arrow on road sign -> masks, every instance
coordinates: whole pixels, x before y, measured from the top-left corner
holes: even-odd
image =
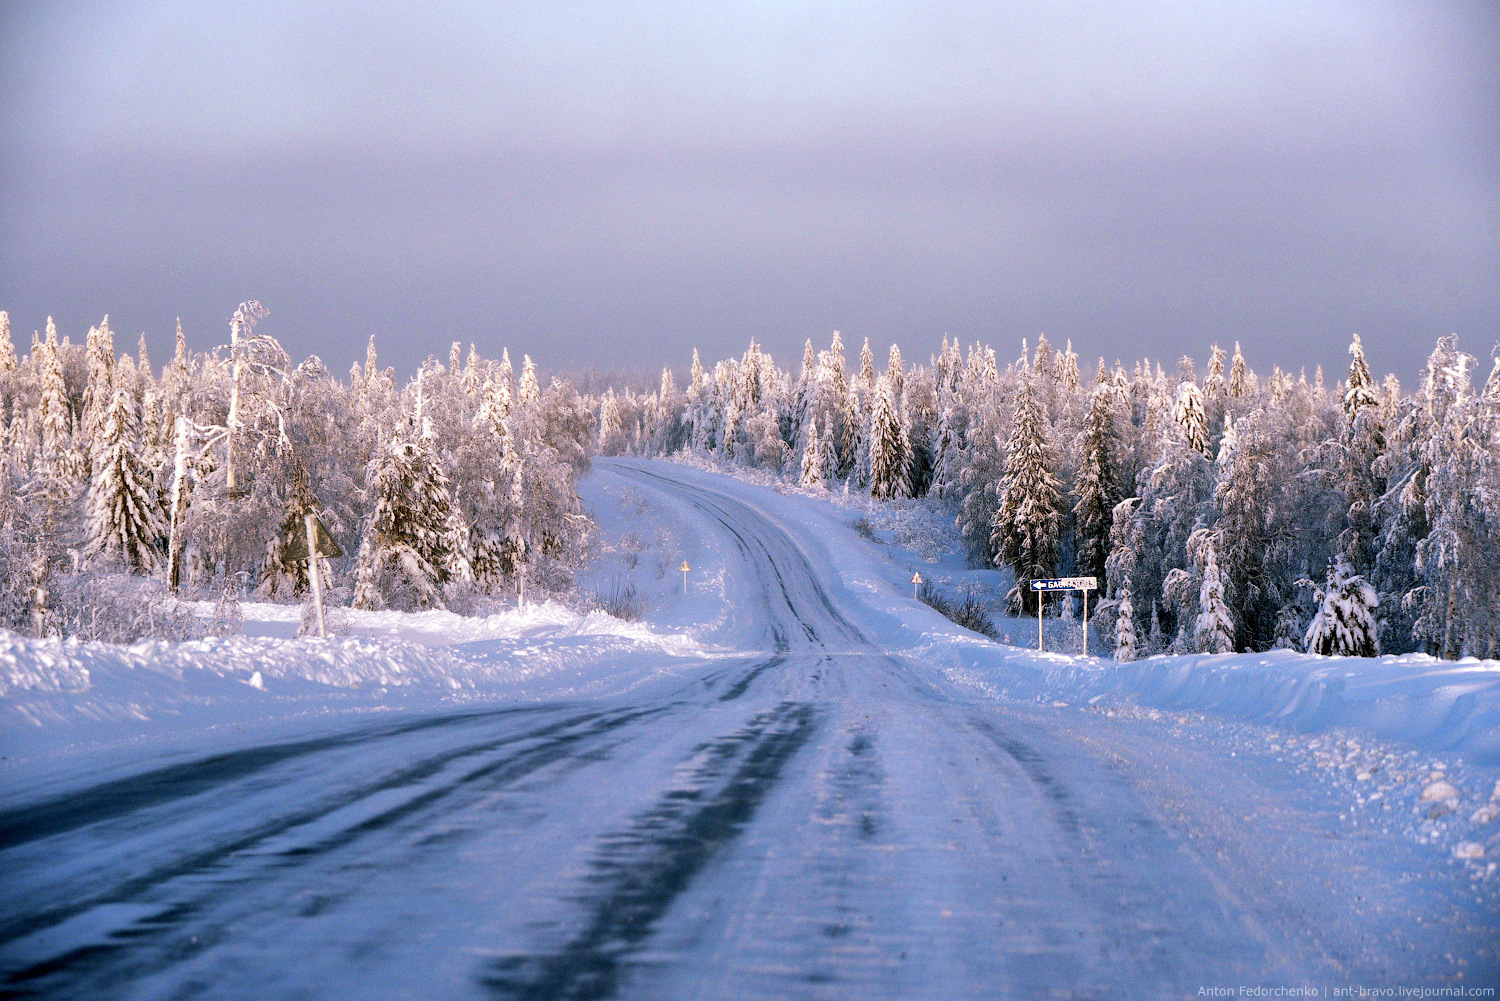
[[[1097,577],[1070,577],[1072,578],[1040,579],[1031,581],[1030,588],[1034,591],[1063,590],[1092,590],[1098,588]]]

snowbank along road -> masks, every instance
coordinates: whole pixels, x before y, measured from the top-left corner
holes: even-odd
[[[594,473],[673,509],[727,552],[725,633],[744,654],[704,661],[627,692],[584,701],[393,716],[320,736],[228,751],[8,807],[0,816],[0,986],[5,997],[178,998],[202,997],[769,998],[1197,997],[1202,987],[1495,984],[1496,927],[1458,900],[1462,890],[1396,837],[1346,837],[1315,787],[1268,764],[1233,758],[1213,743],[1073,709],[1000,701],[958,689],[922,663],[890,652],[888,616],[863,604],[826,563],[808,527],[776,518],[749,487],[665,464],[616,461]]]

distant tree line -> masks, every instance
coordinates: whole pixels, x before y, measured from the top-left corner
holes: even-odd
[[[688,385],[680,390],[669,368],[651,393],[609,391],[591,400],[602,454],[669,455],[685,450],[735,464],[773,470],[806,487],[865,491],[875,498],[933,497],[949,505],[976,564],[1010,566],[1017,582],[1008,599],[1012,612],[1035,614],[1031,580],[1062,575],[1097,575],[1104,585],[1096,613],[1115,636],[1117,656],[1285,648],[1364,655],[1422,650],[1447,658],[1500,654],[1500,358],[1482,385],[1477,361],[1448,336],[1437,341],[1416,392],[1404,395],[1394,375],[1376,383],[1355,335],[1346,378],[1328,387],[1322,373],[1258,377],[1235,346],[1232,356],[1214,345],[1203,374],[1184,356],[1169,375],[1159,363],[1099,364],[1086,380],[1071,345],[1058,352],[1045,339],[1002,368],[991,348],[944,341],[926,364],[908,365],[897,345],[879,368],[866,341],[851,372],[837,332],[826,351],[806,344],[799,372],[780,370],[758,345],[707,370],[695,351]]]
[[[235,311],[228,343],[208,352],[189,352],[179,323],[174,358],[154,372],[143,335],[136,354],[117,354],[107,316],[79,345],[59,336],[52,320],[18,358],[6,313],[0,311],[0,424],[6,443],[0,471],[0,626],[33,634],[105,635],[98,625],[101,596],[121,594],[120,578],[153,583],[115,602],[149,603],[154,593],[206,597],[250,587],[264,599],[297,600],[309,587],[310,562],[291,543],[309,512],[319,517],[345,556],[315,560],[333,595],[363,608],[416,609],[471,606],[484,596],[514,594],[521,586],[566,589],[592,530],[576,492],[576,478],[589,468],[596,415],[567,381],[542,386],[528,357],[517,377],[506,352],[497,362],[454,344],[446,365],[430,358],[404,386],[378,364],[373,336],[365,359],[340,380],[315,356],[294,364],[277,342],[253,329],[266,310],[251,301]]]

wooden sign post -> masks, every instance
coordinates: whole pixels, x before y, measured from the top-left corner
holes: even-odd
[[[688,579],[687,575],[691,568],[687,560],[684,560],[679,568],[683,575],[683,594],[686,596],[688,592]]]
[[[924,582],[919,572],[914,572],[911,582],[914,588],[914,599],[919,599],[919,587]]]
[[[1087,656],[1087,595],[1089,590],[1098,589],[1097,577],[1075,577],[1073,578],[1041,579],[1031,581],[1030,589],[1038,593],[1038,650],[1043,651],[1042,618],[1043,614],[1044,594],[1049,591],[1082,590],[1084,594],[1083,653]]]

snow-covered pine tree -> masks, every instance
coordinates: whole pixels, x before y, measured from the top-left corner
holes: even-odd
[[[1236,340],[1227,387],[1229,396],[1238,398],[1250,395],[1254,390],[1254,377],[1250,372],[1241,353],[1240,343]]]
[[[154,574],[160,561],[160,547],[167,533],[167,520],[152,472],[138,456],[139,428],[132,395],[123,389],[116,392],[99,428],[92,476],[87,496],[87,544],[84,556],[92,562],[116,557],[132,572]]]
[[[1419,612],[1412,631],[1437,655],[1449,659],[1493,652],[1496,630],[1500,628],[1500,453],[1494,448],[1493,419],[1486,400],[1475,393],[1469,373],[1478,365],[1474,357],[1456,349],[1456,343],[1435,372],[1428,392],[1433,420],[1430,436],[1422,447],[1421,464],[1426,468],[1425,503],[1429,534],[1417,545],[1415,565],[1424,582],[1408,594],[1408,604]]]
[[[880,376],[876,384],[870,422],[869,461],[869,479],[871,495],[877,498],[885,499],[911,496],[909,473],[910,455],[892,395],[894,391],[889,376]],[[894,359],[899,362],[899,354]]]
[[[860,369],[857,377],[859,388],[866,392],[873,391],[876,383],[876,375],[873,352],[870,347],[868,337],[865,337],[860,354]]]
[[[745,422],[746,431],[753,443],[748,456],[754,465],[778,473],[782,472],[789,459],[789,450],[780,433],[780,420],[774,410],[762,410]]]
[[[930,490],[934,469],[934,455],[932,448],[933,421],[937,416],[937,397],[931,370],[919,366],[913,369],[905,378],[905,387],[899,400],[898,415],[907,457],[909,496],[922,497]]]
[[[81,412],[79,421],[80,451],[86,461],[91,461],[93,452],[99,440],[99,432],[107,410],[112,406],[115,360],[113,336],[107,314],[99,327],[91,327],[86,338],[86,361],[88,377],[84,387]]]
[[[1207,423],[1207,418],[1202,393],[1198,386],[1189,380],[1179,383],[1173,415],[1190,447],[1208,457],[1213,455]]]
[[[944,407],[934,432],[932,448],[934,469],[930,492],[945,500],[952,501],[958,498],[962,489],[961,478],[963,455],[959,434],[954,426],[953,407]]]
[[[801,464],[800,485],[805,488],[823,488],[827,486],[824,476],[825,460],[822,452],[823,440],[819,435],[816,415],[813,415],[802,437],[806,443],[803,450]]]
[[[1386,449],[1385,432],[1377,388],[1367,365],[1359,336],[1355,333],[1349,348],[1351,363],[1343,401],[1339,468],[1345,512],[1344,527],[1337,541],[1338,549],[1360,570],[1373,569],[1376,552],[1377,524],[1374,517],[1374,506],[1382,491],[1376,472],[1377,464]]]
[[[842,434],[839,447],[840,466],[839,477],[855,477],[862,452],[866,452],[864,430],[865,419],[856,380],[852,379],[841,394],[844,406],[841,420]]]
[[[1033,374],[1044,379],[1052,379],[1055,363],[1054,352],[1045,333],[1039,333],[1036,350],[1031,369]],[[1024,365],[1024,345],[1022,364]]]
[[[1199,611],[1194,628],[1194,640],[1200,652],[1216,654],[1231,653],[1234,649],[1235,626],[1230,611],[1224,599],[1224,588],[1218,565],[1215,545],[1211,536],[1207,544],[1207,551],[1199,597]]]
[[[600,454],[608,456],[625,454],[625,444],[622,431],[622,424],[619,405],[612,386],[600,401],[598,424],[598,435]]]
[[[991,527],[991,545],[994,563],[1008,565],[1014,570],[1015,587],[1010,596],[1011,607],[1022,614],[1033,614],[1037,595],[1029,589],[1030,580],[1054,577],[1057,568],[1062,517],[1060,509],[1060,487],[1054,471],[1055,459],[1046,438],[1047,429],[1029,372],[1023,371],[1018,389],[1004,472],[997,490],[998,503]]]
[[[1375,619],[1378,601],[1375,589],[1361,576],[1355,574],[1347,559],[1339,553],[1328,569],[1325,588],[1316,589],[1316,600],[1319,606],[1305,634],[1305,650],[1322,655],[1372,657],[1379,654],[1378,629]]]
[[[535,366],[527,353],[523,357],[523,370],[517,394],[517,401],[523,409],[535,408],[541,402],[541,391],[536,373]]]
[[[41,495],[41,532],[49,541],[69,515],[68,509],[77,496],[79,479],[85,465],[74,444],[72,410],[66,386],[55,324],[49,316],[46,327],[46,338],[34,353],[39,356],[39,379],[38,426],[41,450],[33,470],[32,493]]]
[[[453,576],[454,562],[451,533],[453,509],[446,476],[434,464],[422,445],[395,437],[372,462],[368,476],[373,504],[363,532],[354,599],[355,608],[416,610],[445,607],[443,587]]]
[[[1118,605],[1116,610],[1114,659],[1119,662],[1130,662],[1137,659],[1139,652],[1139,640],[1137,634],[1129,579],[1127,578],[1120,583]]]
[[[1065,350],[1055,356],[1053,378],[1068,394],[1075,394],[1081,388],[1081,377],[1078,358],[1069,338],[1066,342]]]
[[[1305,630],[1301,623],[1301,614],[1297,604],[1287,604],[1279,611],[1271,645],[1271,649],[1284,649],[1298,651],[1302,650],[1302,641]]]
[[[1238,624],[1237,637],[1240,647],[1255,650],[1264,649],[1272,642],[1280,609],[1295,597],[1295,579],[1303,564],[1291,547],[1294,540],[1309,533],[1299,532],[1296,453],[1284,446],[1295,437],[1285,415],[1258,407],[1237,421],[1227,414],[1215,469],[1213,496],[1216,510],[1215,549],[1225,587],[1225,598]]]
[[[18,367],[18,358],[11,336],[9,314],[5,311],[0,309],[0,377],[8,376],[16,371]]]
[[[1112,395],[1107,385],[1097,385],[1091,394],[1089,408],[1079,446],[1080,458],[1075,484],[1076,503],[1073,507],[1078,568],[1080,573],[1105,579],[1114,509],[1122,498],[1118,483],[1116,453],[1120,448],[1114,421]]]

